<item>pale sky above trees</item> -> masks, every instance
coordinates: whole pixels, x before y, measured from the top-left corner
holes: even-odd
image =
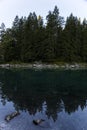
[[[81,17],[82,21],[85,18],[87,18],[87,0],[13,0],[15,1],[11,0],[0,0],[0,25],[3,21],[5,23],[6,27],[11,27],[12,23],[12,22],[17,14],[19,17],[24,16],[28,16],[30,12],[34,12],[34,10],[37,15],[41,14],[39,15],[43,16],[43,19],[45,19],[46,15],[47,15],[49,10],[53,10],[56,4],[59,9],[60,15],[64,17],[65,18],[71,14],[72,12],[74,16]]]

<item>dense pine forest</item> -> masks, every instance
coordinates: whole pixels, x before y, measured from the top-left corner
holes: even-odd
[[[38,61],[47,62],[59,61],[68,62],[87,62],[87,20],[85,19],[82,21],[78,18],[72,15],[71,13],[69,17],[68,16],[65,22],[64,18],[59,14],[59,9],[55,6],[53,11],[49,11],[47,16],[46,17],[46,22],[45,19],[44,21],[42,16],[37,16],[35,12],[31,13],[30,13],[28,17],[23,17],[19,18],[17,15],[14,20],[11,28],[5,28],[5,24],[3,23],[1,24],[0,31],[0,62],[9,62],[13,61],[28,62]]]

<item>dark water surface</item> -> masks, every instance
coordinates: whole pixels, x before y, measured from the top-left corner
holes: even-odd
[[[0,69],[0,130],[87,130],[87,70],[30,70],[26,69],[20,70],[12,69],[14,70]],[[20,113],[20,114],[9,122],[8,123],[4,120],[6,115],[10,114],[18,109]],[[32,123],[33,119],[42,119],[46,120],[39,126],[36,126]]]

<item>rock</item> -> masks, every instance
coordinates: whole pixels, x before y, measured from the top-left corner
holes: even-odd
[[[42,119],[36,119],[38,120],[33,120],[33,122],[35,125],[39,125],[40,124],[44,121],[46,120]]]
[[[16,112],[14,112],[8,115],[6,115],[5,120],[8,122],[15,117],[20,114],[17,110]]]

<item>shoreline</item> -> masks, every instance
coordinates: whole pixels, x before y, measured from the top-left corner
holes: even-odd
[[[75,70],[80,69],[87,69],[87,63],[62,63],[56,64],[52,63],[48,64],[50,63],[42,63],[36,62],[38,63],[25,63],[17,64],[19,63],[16,64],[12,63],[0,64],[0,68],[4,68],[8,69],[13,68],[20,68],[35,69],[61,69],[70,70],[68,69],[73,70],[77,69]]]

